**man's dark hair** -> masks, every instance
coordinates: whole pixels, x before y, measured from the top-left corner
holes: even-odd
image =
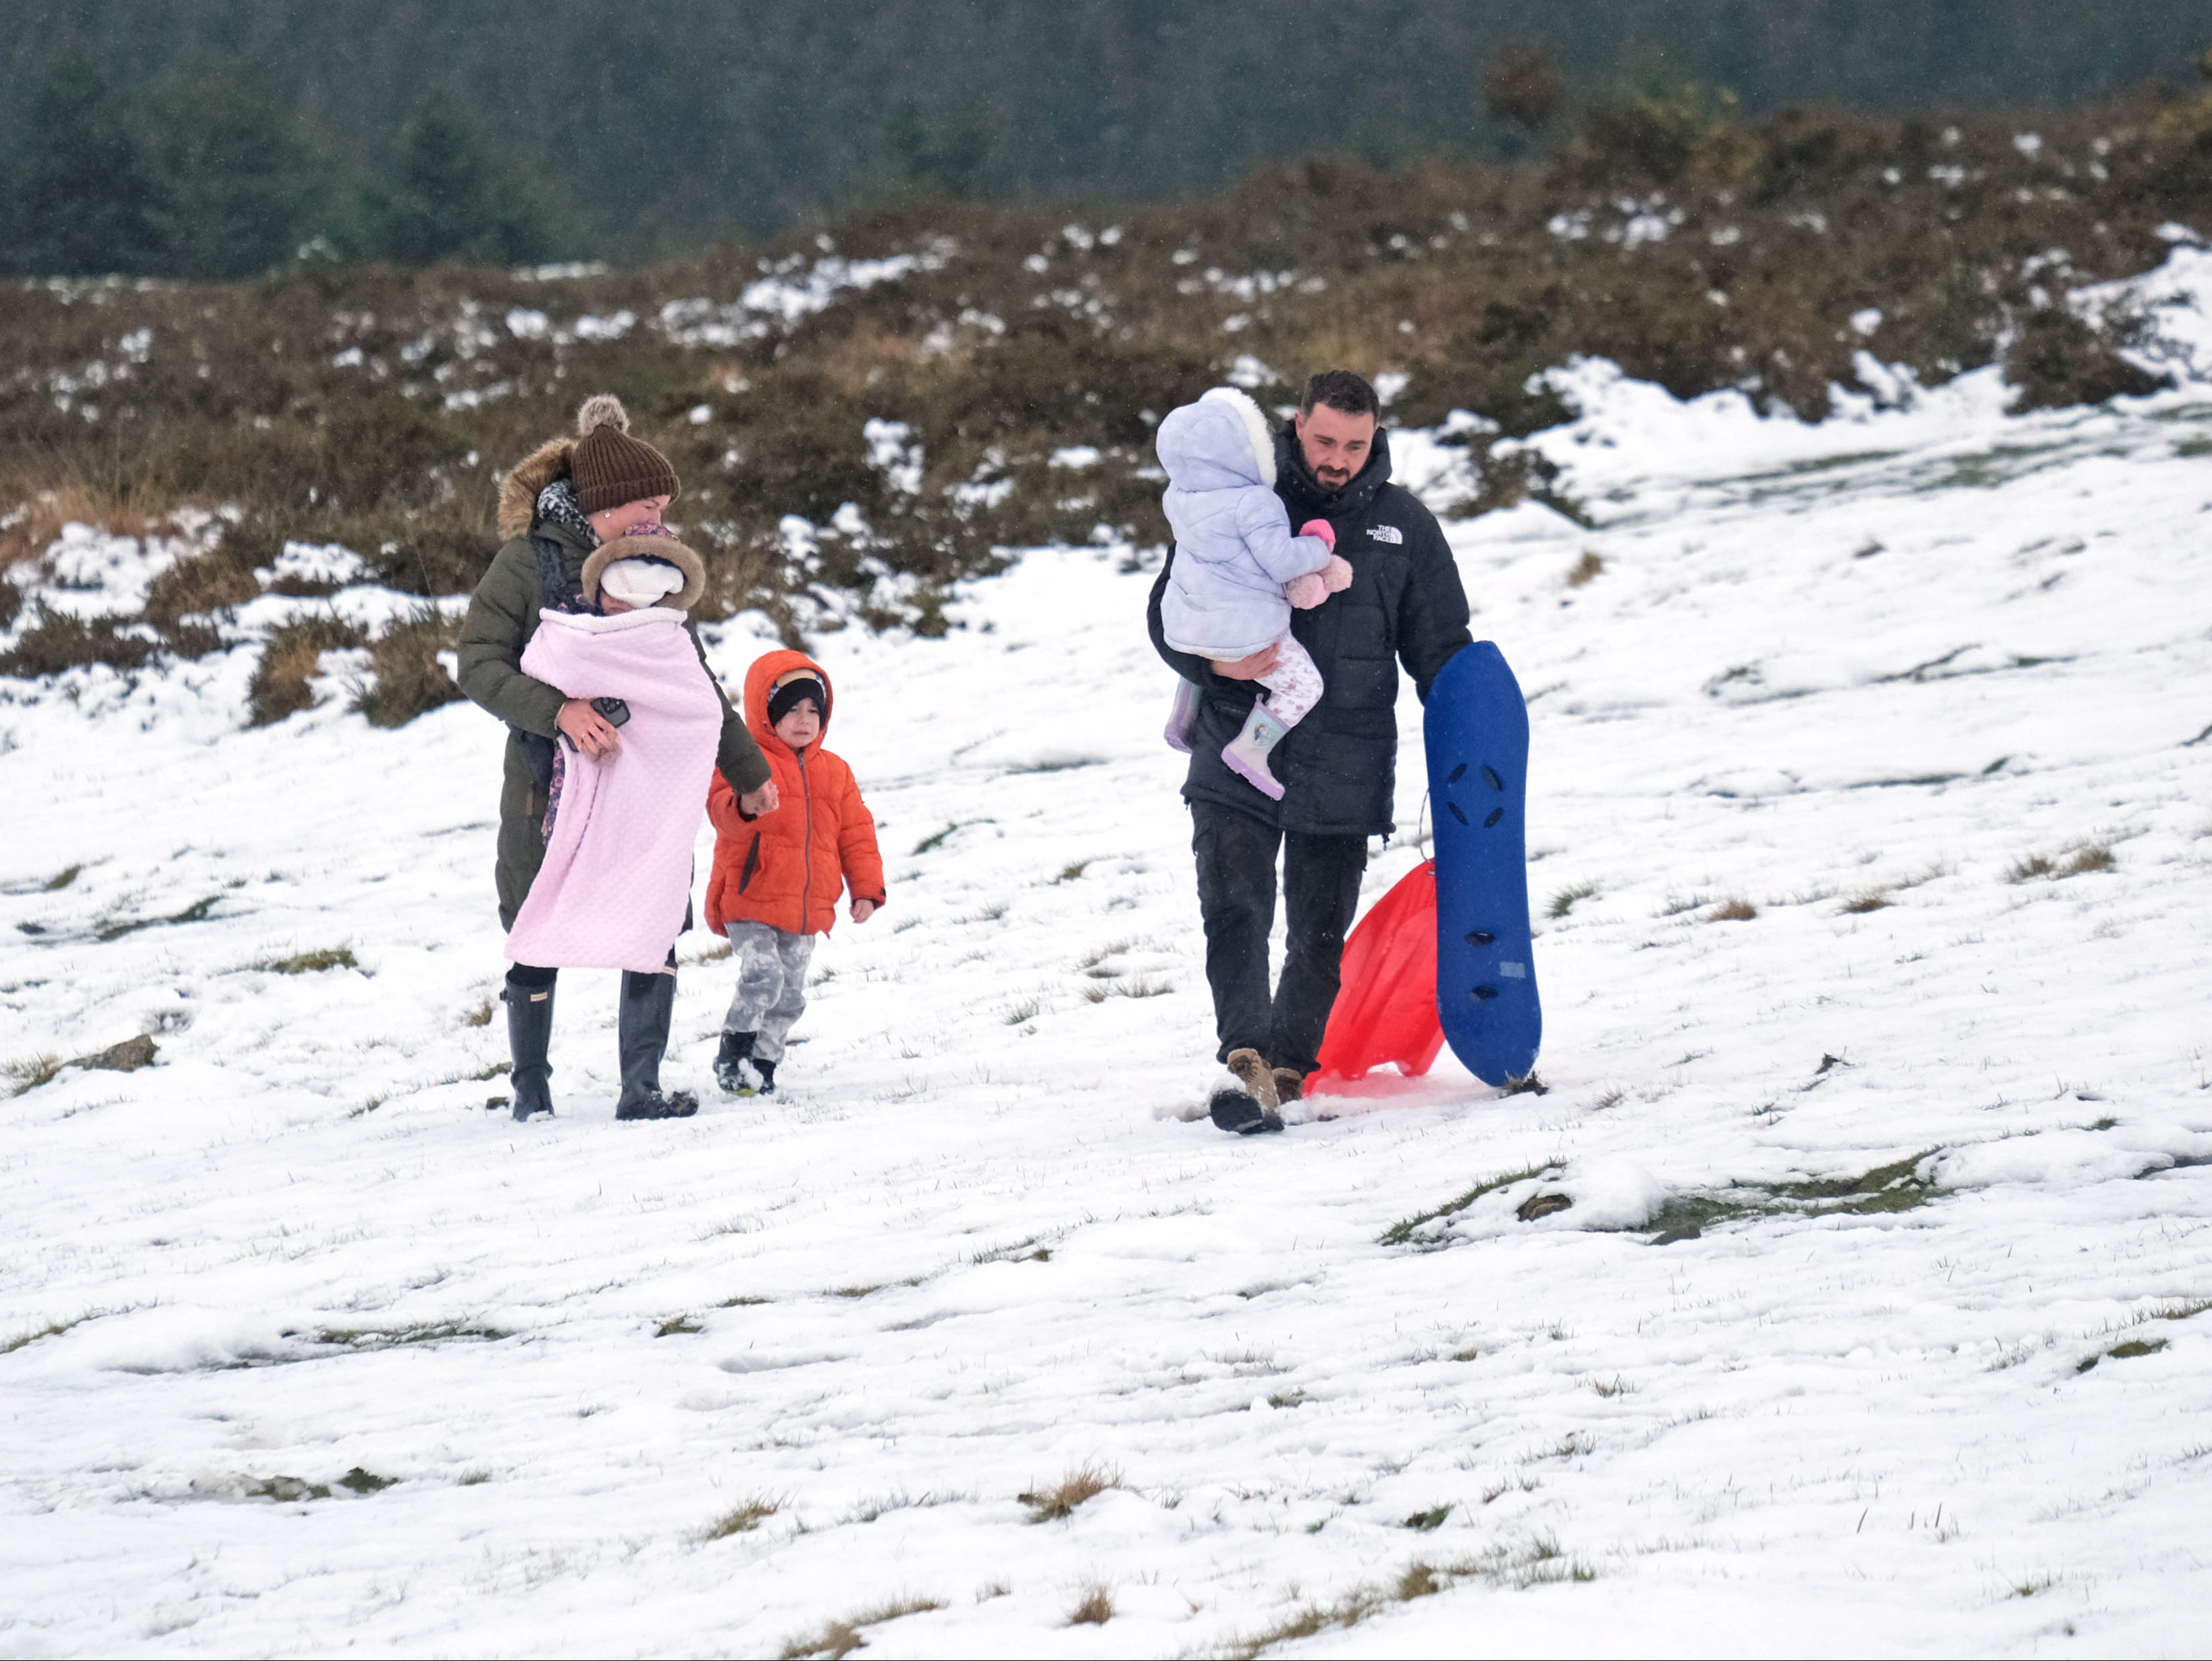
[[[1348,415],[1370,415],[1380,420],[1381,403],[1374,389],[1366,380],[1349,370],[1335,369],[1316,374],[1308,380],[1299,406],[1303,413],[1310,415],[1319,404]]]

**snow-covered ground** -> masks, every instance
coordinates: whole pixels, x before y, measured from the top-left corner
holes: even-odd
[[[2198,392],[2015,420],[1988,377],[1808,429],[1718,398],[1686,408],[1588,364],[1568,372],[1585,417],[1544,440],[1598,528],[1531,506],[1450,527],[1470,596],[1532,700],[1531,830],[1550,1093],[1500,1098],[1452,1066],[1247,1141],[1190,1122],[1212,1073],[1179,761],[1158,741],[1170,684],[1143,637],[1146,573],[1113,551],[1042,551],[973,591],[948,639],[823,637],[841,699],[830,742],[853,762],[883,825],[890,907],[824,947],[785,1095],[671,1124],[614,1124],[613,975],[563,977],[552,1124],[483,1110],[505,1054],[490,881],[498,727],[467,704],[381,733],[331,702],[270,730],[237,731],[247,653],[136,683],[100,672],[0,706],[0,1060],[78,1056],[150,1032],[159,1062],[136,1073],[73,1068],[0,1104],[0,1652],[772,1653],[860,1636],[876,1654],[1217,1654],[1273,1639],[1297,1653],[2212,1652],[2212,1166],[2206,882],[2212,874],[2212,402]],[[728,965],[701,961],[682,978],[676,1080],[705,1086]],[[1419,857],[1419,709],[1406,697],[1398,839],[1371,863],[1370,899]],[[1110,1484],[1061,1518],[1023,1501],[1087,1470]],[[357,965],[285,975],[267,964],[342,947]],[[1409,437],[1407,465],[1449,490],[1448,456]],[[717,660],[733,684],[759,639],[732,624]],[[1577,1204],[1522,1223],[1537,1191]],[[1096,1589],[1111,1619],[1070,1624]]]

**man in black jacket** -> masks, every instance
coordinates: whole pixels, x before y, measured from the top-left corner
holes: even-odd
[[[1315,610],[1292,611],[1292,633],[1321,669],[1326,689],[1320,704],[1282,739],[1269,761],[1285,793],[1277,804],[1229,769],[1220,752],[1242,728],[1274,656],[1273,648],[1234,663],[1213,663],[1166,646],[1160,609],[1175,557],[1172,547],[1150,597],[1150,636],[1162,659],[1200,691],[1183,795],[1192,811],[1199,890],[1220,1051],[1242,1087],[1218,1090],[1210,1106],[1215,1124],[1243,1134],[1280,1129],[1278,1100],[1296,1098],[1313,1068],[1338,987],[1343,941],[1356,909],[1369,836],[1388,836],[1393,826],[1399,662],[1423,699],[1449,658],[1469,641],[1468,601],[1438,523],[1408,490],[1391,483],[1389,448],[1374,389],[1358,375],[1338,369],[1312,377],[1295,417],[1276,434],[1277,484],[1294,526],[1323,517],[1335,530],[1335,551],[1352,565],[1352,584]],[[1270,997],[1267,954],[1280,849],[1289,940],[1279,986]]]

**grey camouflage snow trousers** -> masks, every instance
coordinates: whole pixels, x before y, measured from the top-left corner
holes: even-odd
[[[792,934],[757,921],[731,921],[726,928],[738,971],[737,989],[722,1025],[726,1031],[757,1033],[752,1055],[774,1063],[782,1059],[787,1037],[805,1007],[805,985],[814,943],[813,935]]]

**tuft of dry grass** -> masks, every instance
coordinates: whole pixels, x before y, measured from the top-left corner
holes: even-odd
[[[867,1646],[861,1629],[884,1624],[914,1615],[935,1611],[947,1607],[941,1601],[923,1597],[895,1599],[857,1615],[827,1623],[817,1637],[792,1640],[780,1653],[780,1661],[805,1661],[805,1658],[825,1657],[830,1661],[840,1661],[854,1651]]]
[[[487,997],[463,1014],[462,1019],[465,1025],[481,1028],[490,1025],[495,1014],[495,1002]]]
[[[1723,901],[1705,915],[1705,921],[1710,922],[1736,922],[1754,920],[1759,913],[1754,905],[1741,897],[1731,897]]]
[[[1583,900],[1595,897],[1599,891],[1594,882],[1583,882],[1561,889],[1553,895],[1547,906],[1547,916],[1553,919],[1563,919],[1569,916],[1575,905]]]
[[[768,1518],[779,1513],[783,1507],[781,1500],[757,1494],[728,1512],[708,1526],[702,1536],[704,1541],[711,1542],[755,1530]]]
[[[40,1053],[0,1064],[0,1077],[9,1081],[10,1096],[20,1096],[48,1082],[61,1070],[64,1063],[58,1056],[50,1053]]]
[[[410,618],[394,624],[372,644],[370,679],[356,687],[349,707],[378,727],[399,727],[427,711],[460,699],[463,696],[438,656],[458,643],[459,624],[426,606]]]
[[[1070,1626],[1091,1625],[1104,1626],[1114,1617],[1115,1609],[1109,1590],[1102,1585],[1092,1585],[1071,1614],[1068,1621]]]
[[[1577,588],[1587,584],[1603,571],[1606,561],[1594,551],[1584,549],[1565,578],[1566,587]]]
[[[337,968],[358,968],[358,963],[349,947],[339,947],[306,952],[258,963],[253,967],[261,971],[285,975],[297,975],[322,972]]]
[[[1023,1493],[1017,1499],[1031,1509],[1031,1522],[1041,1523],[1066,1518],[1087,1501],[1107,1491],[1121,1486],[1119,1471],[1088,1463],[1068,1473],[1056,1487]]]
[[[2007,880],[2016,885],[2044,878],[2055,879],[2115,870],[2118,862],[2110,845],[2092,841],[2076,843],[2057,856],[2037,854],[2027,855],[2014,862],[2007,873]]]
[[[34,678],[102,663],[126,672],[143,667],[161,652],[163,642],[142,624],[108,617],[84,620],[64,611],[45,611],[42,608],[35,623],[20,633],[13,648],[0,655],[0,675]]]
[[[1847,900],[1841,909],[1844,915],[1863,915],[1890,907],[1893,904],[1884,891],[1870,890],[1860,893]]]
[[[248,687],[249,726],[271,725],[313,704],[313,696],[308,683],[318,672],[320,656],[325,651],[352,648],[366,644],[366,633],[357,625],[331,615],[301,617],[272,630]]]

